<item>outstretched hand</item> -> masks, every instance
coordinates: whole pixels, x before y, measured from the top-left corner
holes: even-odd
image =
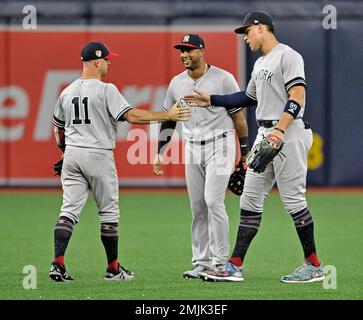
[[[177,101],[170,109],[168,112],[168,119],[172,121],[186,121],[190,119],[191,115],[191,109],[189,108],[179,108],[178,105],[179,105]]]
[[[209,95],[205,92],[200,90],[194,89],[195,94],[191,95],[187,95],[183,97],[186,102],[190,105],[194,107],[209,107],[211,104],[210,95]]]

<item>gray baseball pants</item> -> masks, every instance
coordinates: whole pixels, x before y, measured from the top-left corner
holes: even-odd
[[[234,169],[236,146],[234,131],[231,131],[224,137],[205,144],[186,142],[185,151],[186,164],[185,167],[186,181],[190,202],[192,214],[192,265],[210,266],[218,264],[225,264],[228,258],[230,246],[229,241],[229,223],[224,202],[226,189],[228,185],[229,178]]]
[[[307,207],[305,194],[306,190],[307,162],[307,158],[308,152],[311,147],[313,140],[311,129],[305,129],[303,121],[300,119],[293,122],[285,133],[285,143],[281,151],[285,156],[278,156],[269,164],[264,172],[259,174],[254,172],[250,169],[247,170],[243,194],[240,199],[240,207],[245,210],[256,212],[262,212],[264,201],[276,182],[280,196],[286,210],[291,214],[298,212]],[[273,130],[273,128],[268,128],[259,127],[258,134],[254,144],[259,142]]]
[[[85,148],[71,146],[67,146],[64,155],[63,165],[61,178],[63,191],[63,204],[61,208],[60,216],[66,216],[76,223],[79,222],[81,212],[88,198],[89,191],[92,191],[99,211],[99,218],[101,223],[117,223],[119,220],[119,208],[118,203],[119,199],[118,188],[118,177],[112,150]]]

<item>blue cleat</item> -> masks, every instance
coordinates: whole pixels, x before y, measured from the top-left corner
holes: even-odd
[[[324,273],[322,265],[322,263],[319,268],[314,266],[310,263],[305,261],[303,265],[295,270],[292,274],[281,277],[280,281],[287,283],[304,283],[319,282],[324,280]]]

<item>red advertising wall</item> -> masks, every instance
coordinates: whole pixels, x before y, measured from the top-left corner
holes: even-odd
[[[5,117],[5,113],[6,109],[5,108],[7,103],[6,98],[6,94],[3,89],[6,84],[5,78],[6,80],[6,49],[5,51],[6,45],[6,37],[5,33],[1,32],[0,33],[0,91],[0,148],[0,179],[6,176],[6,154],[7,156],[6,133],[4,127],[8,125],[7,120]]]
[[[134,107],[156,110],[160,110],[167,86],[173,76],[183,71],[178,50],[173,49],[173,45],[179,41],[185,32],[154,31],[137,29],[129,31],[105,31],[92,33],[88,31],[57,31],[0,31],[0,185],[32,184],[37,185],[59,183],[59,178],[53,176],[52,165],[61,155],[54,141],[51,121],[54,105],[62,89],[79,76],[82,66],[79,58],[81,48],[86,42],[94,40],[101,41],[107,44],[111,51],[119,53],[121,58],[112,61],[108,75],[102,80],[114,83]],[[155,177],[152,173],[151,163],[155,153],[157,127],[139,126],[121,123],[115,155],[121,183],[140,185],[147,184],[161,184],[166,178],[173,181],[183,181],[184,169],[182,164],[168,165],[165,169],[165,178]],[[206,53],[207,62],[223,68],[237,76],[238,66],[237,37],[231,31],[194,31],[205,39],[207,48]],[[135,163],[135,156],[130,164],[129,154],[139,156],[141,161]],[[176,140],[174,144],[182,154],[181,141]],[[146,150],[147,156],[140,155],[141,150]],[[140,150],[135,152],[139,145]]]

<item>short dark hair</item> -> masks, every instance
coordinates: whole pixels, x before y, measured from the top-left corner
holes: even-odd
[[[275,30],[274,31],[274,26],[268,25],[267,26],[267,30],[273,34],[274,34]]]

